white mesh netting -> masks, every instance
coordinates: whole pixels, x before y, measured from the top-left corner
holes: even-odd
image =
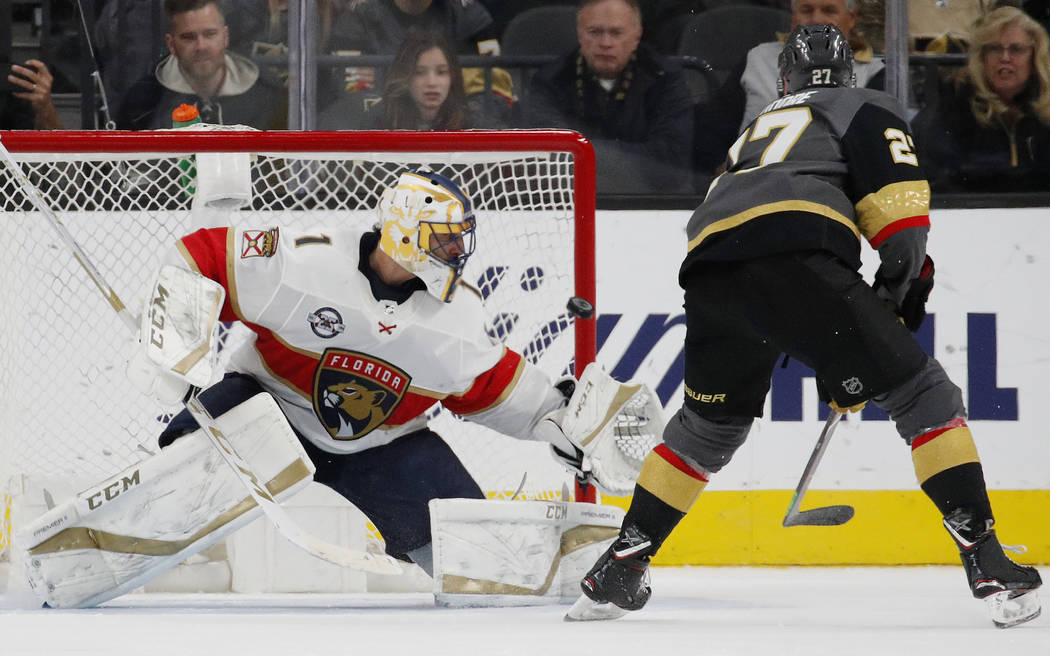
[[[495,153],[255,153],[252,159],[253,199],[250,208],[231,212],[191,210],[189,153],[29,153],[13,154],[106,281],[136,315],[162,250],[176,238],[206,224],[249,223],[303,227],[350,221],[371,225],[378,195],[404,167],[425,165],[458,181],[473,199],[478,219],[478,245],[465,276],[485,297],[491,333],[554,376],[567,372],[574,356],[574,325],[564,306],[575,291],[573,155],[565,152]],[[53,230],[25,198],[5,167],[0,170],[0,215],[7,239],[7,252],[0,262],[4,283],[0,288],[0,321],[4,327],[0,357],[0,406],[4,420],[0,435],[0,490],[57,489],[55,496],[70,494],[155,452],[157,435],[171,412],[135,391],[124,378],[124,362],[133,337]],[[449,441],[488,495],[508,498],[526,479],[520,497],[557,499],[571,479],[548,455],[545,445],[514,440],[459,421],[444,412],[433,425]],[[8,537],[10,504],[3,503],[0,551]]]

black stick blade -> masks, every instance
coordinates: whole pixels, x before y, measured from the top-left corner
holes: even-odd
[[[844,505],[836,505],[805,510],[786,516],[781,524],[785,527],[796,526],[834,526],[841,525],[849,521],[854,516],[855,510],[852,506]]]

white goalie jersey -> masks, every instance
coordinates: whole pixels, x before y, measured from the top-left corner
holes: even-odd
[[[359,270],[363,232],[347,229],[327,229],[308,234],[272,227],[227,227],[200,230],[177,241],[178,256],[168,262],[191,269],[221,284],[227,293],[219,320],[242,322],[256,334],[255,343],[234,355],[233,367],[254,376],[277,400],[295,429],[324,451],[348,454],[377,446],[425,426],[425,412],[439,402],[455,413],[509,435],[529,439],[532,428],[544,414],[564,402],[544,373],[485,333],[480,295],[463,287],[450,303],[443,303],[421,289],[402,303],[375,300],[367,277]]]

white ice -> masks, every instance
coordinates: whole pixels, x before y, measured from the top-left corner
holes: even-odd
[[[437,609],[426,594],[298,595],[128,595],[97,609],[76,611],[42,610],[0,611],[0,656],[86,656],[122,654],[197,656],[475,655],[582,656],[724,656],[875,656],[1042,656],[1050,653],[1050,613],[1011,629],[997,629],[990,623],[984,604],[971,598],[960,567],[903,567],[895,568],[653,568],[654,596],[646,608],[614,622],[564,623],[565,606],[474,609]]]

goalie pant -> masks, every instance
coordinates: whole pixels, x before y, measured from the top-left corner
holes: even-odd
[[[408,434],[388,444],[352,454],[335,454],[326,452],[299,436],[302,447],[315,468],[314,480],[334,490],[363,512],[383,536],[388,554],[404,559],[412,552],[431,543],[428,501],[437,498],[483,499],[485,495],[448,445],[434,432],[425,428]],[[221,382],[202,392],[200,400],[213,416],[219,416],[263,390],[257,380],[245,374],[229,373]],[[164,448],[196,430],[196,422],[183,410],[172,420],[158,440]]]

